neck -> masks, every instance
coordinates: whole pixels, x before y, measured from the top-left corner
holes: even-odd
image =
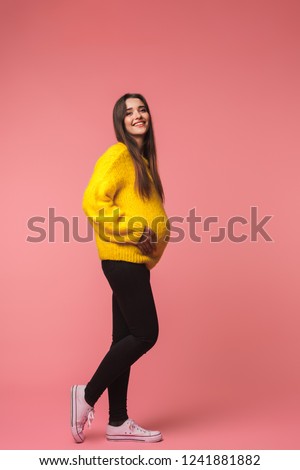
[[[137,144],[138,148],[140,152],[142,151],[143,143],[144,141],[143,136],[139,137],[137,137],[139,136],[135,137],[135,140]]]

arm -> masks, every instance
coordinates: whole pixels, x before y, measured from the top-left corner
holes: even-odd
[[[82,205],[84,211],[88,218],[101,238],[107,241],[111,241],[121,243],[137,243],[143,232],[144,228],[141,221],[130,221],[130,218],[120,211],[119,207],[114,202],[115,195],[122,183],[120,175],[120,166],[122,163],[122,154],[116,155],[115,154],[102,156],[96,163],[93,174],[84,193]]]

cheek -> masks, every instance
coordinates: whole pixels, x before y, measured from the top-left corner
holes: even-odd
[[[128,129],[126,130],[130,129],[131,126],[129,121],[126,119],[124,121],[125,128]]]

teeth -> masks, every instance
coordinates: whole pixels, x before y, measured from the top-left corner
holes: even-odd
[[[142,122],[138,122],[140,123],[137,123],[133,126],[140,126],[145,124]]]

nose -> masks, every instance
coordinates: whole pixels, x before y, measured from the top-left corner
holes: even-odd
[[[136,115],[139,119],[141,116],[141,111],[140,110],[136,110]]]

